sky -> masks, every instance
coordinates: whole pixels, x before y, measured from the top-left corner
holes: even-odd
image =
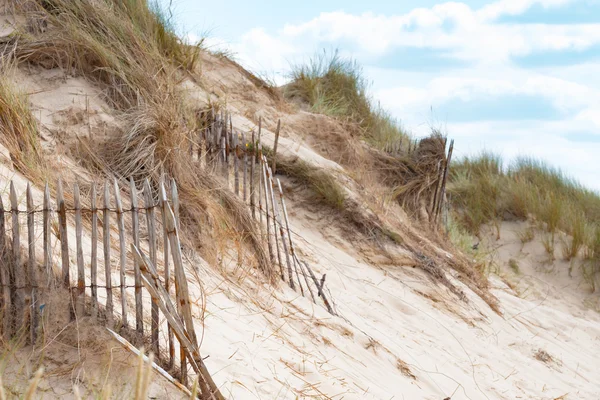
[[[473,155],[485,150],[500,153],[507,162],[519,156],[530,156],[547,161],[596,191],[600,191],[600,0],[517,0],[437,2],[433,1],[331,0],[293,2],[271,1],[250,2],[238,0],[226,1],[172,0],[172,16],[182,34],[192,40],[205,37],[205,45],[214,50],[226,49],[245,67],[280,84],[285,82],[291,65],[305,61],[320,51],[338,49],[342,55],[354,58],[362,65],[364,74],[371,83],[371,96],[400,120],[405,129],[417,136],[426,135],[432,127],[440,128],[455,141],[455,156]],[[171,0],[159,0],[166,6]]]

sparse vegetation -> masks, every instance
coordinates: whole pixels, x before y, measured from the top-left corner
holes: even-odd
[[[410,140],[408,135],[394,118],[378,104],[375,104],[368,94],[369,83],[365,78],[361,67],[353,60],[342,57],[337,51],[330,53],[324,51],[312,57],[306,64],[293,65],[289,83],[285,88],[284,93],[286,97],[298,100],[309,105],[312,111],[318,113],[345,119],[355,123],[361,128],[363,136],[373,145],[379,149],[398,144],[407,146]]]
[[[520,270],[518,262],[515,259],[511,258],[508,263],[510,268],[512,269],[515,274],[519,274]]]

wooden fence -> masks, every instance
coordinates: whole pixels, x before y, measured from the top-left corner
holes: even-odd
[[[31,186],[27,185],[25,196],[26,210],[19,208],[19,198],[14,181],[10,183],[10,208],[6,210],[0,196],[0,272],[2,323],[2,335],[7,340],[25,335],[32,345],[45,327],[40,322],[46,302],[53,296],[60,296],[62,292],[71,294],[66,306],[71,319],[92,316],[112,328],[118,326],[121,332],[134,338],[136,342],[149,342],[149,347],[164,365],[172,369],[175,359],[175,336],[180,348],[180,382],[187,385],[188,364],[198,377],[201,397],[208,399],[222,399],[201,358],[192,318],[187,281],[183,267],[177,220],[179,203],[175,181],[170,182],[170,200],[164,182],[153,192],[148,182],[144,182],[141,194],[132,179],[129,183],[129,209],[123,206],[121,188],[116,180],[111,184],[105,182],[100,203],[95,183],[89,189],[89,207],[82,207],[82,195],[78,183],[73,186],[72,207],[67,206],[62,183],[58,181],[56,203],[52,202],[48,185],[44,186],[43,206],[36,208]],[[68,243],[73,240],[72,223],[74,219],[75,230],[76,284],[71,277],[70,258],[73,248]],[[114,267],[111,252],[114,237],[113,222],[115,220],[119,246],[118,262]],[[27,230],[27,257],[23,257],[21,249],[22,229]],[[157,254],[162,236],[163,268],[159,277]],[[146,323],[149,310],[144,310],[143,289],[150,298],[150,326]],[[167,333],[161,340],[160,325],[163,318],[167,323]],[[41,265],[36,255],[40,241],[43,257]],[[84,223],[91,234],[84,246]],[[175,286],[176,306],[171,299],[171,283]],[[131,243],[131,256],[128,261],[126,241]],[[60,279],[56,281],[55,266],[58,266]],[[90,249],[89,258],[84,256],[84,248]],[[117,270],[119,274],[116,283],[112,273]],[[103,248],[103,257],[98,256],[100,244]],[[144,254],[141,247],[147,247],[149,256]],[[127,273],[133,270],[133,283]],[[55,262],[56,252],[60,257],[60,262]],[[143,193],[143,208],[139,205]],[[37,240],[39,233],[41,224],[41,240]],[[102,242],[97,238],[102,231]]]
[[[253,218],[258,222],[266,244],[271,264],[279,269],[281,279],[288,283],[290,287],[316,303],[320,300],[331,315],[335,313],[334,307],[325,290],[325,274],[319,280],[308,263],[300,258],[295,247],[284,195],[280,180],[274,176],[279,135],[281,126],[279,121],[276,128],[273,152],[273,162],[270,167],[264,154],[261,141],[263,119],[259,119],[257,131],[243,132],[233,129],[231,116],[211,111],[202,116],[206,127],[200,131],[196,149],[193,145],[190,150],[199,164],[221,175],[227,184],[250,208]]]

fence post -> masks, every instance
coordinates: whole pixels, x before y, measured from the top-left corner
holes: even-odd
[[[259,127],[257,144],[254,155],[259,165],[260,170],[258,171],[259,175],[259,190],[258,194],[259,206],[259,219],[262,232],[263,214],[262,200],[263,194],[262,196],[263,188],[263,169],[264,169],[262,157],[261,131],[262,125],[262,119],[263,118],[259,117]]]
[[[248,153],[246,138],[245,133],[242,133],[242,143],[241,147],[243,154],[243,200],[245,204],[247,201],[247,185],[248,155],[247,151]]]
[[[96,183],[93,181],[90,195],[91,199],[91,247],[91,295],[92,299],[91,306],[91,313],[93,318],[97,318],[98,312],[97,280],[97,256],[98,226],[97,203],[96,205],[97,193]]]
[[[253,219],[256,219],[255,202],[255,171],[256,155],[257,145],[255,139],[255,133],[256,132],[252,131],[252,142],[250,150],[251,150],[251,158],[250,181],[250,203],[251,211]],[[260,125],[260,118],[259,123]]]
[[[239,172],[238,144],[239,137],[237,132],[232,132],[232,150],[234,161],[234,190],[236,195],[239,196],[240,189]]]
[[[24,269],[21,263],[20,240],[20,228],[18,202],[13,180],[10,185],[10,195],[12,219],[12,230],[13,240],[12,245],[13,255],[12,253],[13,262],[11,268],[13,272],[14,282],[16,295],[15,302],[15,311],[13,316],[16,322],[15,328],[16,332],[20,332],[22,328],[24,328],[25,297],[24,293],[26,284],[26,278]]]
[[[165,289],[169,294],[170,286],[169,255],[169,242],[166,227],[166,219],[167,217],[166,212],[168,207],[168,203],[165,186],[164,177],[162,175],[160,185],[160,202],[162,215],[163,229],[163,240],[164,269]],[[172,368],[174,364],[175,353],[174,344],[174,335],[171,327],[169,325],[168,330],[169,368]]]
[[[106,303],[106,317],[109,326],[112,326],[113,322],[113,305],[112,282],[111,259],[110,227],[110,194],[108,181],[105,181],[104,186],[104,198],[103,221],[103,236],[104,258],[105,282],[107,298]]]
[[[277,251],[280,267],[283,268],[277,237],[278,231],[281,238],[282,244],[286,259],[288,270],[289,285],[294,291],[295,287],[293,277],[293,273],[286,242],[285,232],[282,225],[277,202],[275,198],[273,177],[271,169],[267,166],[267,173],[270,196],[273,207],[274,216],[273,220],[274,224],[274,234],[276,239]],[[300,284],[301,291],[303,294],[303,290]],[[265,165],[266,163],[266,157],[265,159]]]
[[[57,202],[59,225],[59,233],[61,244],[61,257],[62,279],[62,285],[65,289],[70,290],[69,252],[66,212],[66,208],[63,191],[62,181],[59,178],[57,188]]]
[[[157,265],[156,237],[155,228],[155,217],[154,208],[155,206],[148,178],[144,182],[143,193],[144,191],[144,201],[146,209],[146,215],[147,223],[150,258],[153,264]],[[151,347],[156,357],[160,357],[159,338],[159,319],[158,306],[155,298],[152,298],[151,311]],[[136,260],[139,267],[139,261]]]
[[[167,219],[166,231],[168,235],[174,268],[175,285],[177,300],[177,308],[181,318],[183,319],[184,307],[184,303],[187,298],[182,296],[182,284],[185,285],[187,292],[187,281],[185,281],[185,274],[183,284],[179,273],[179,263],[181,263],[181,250],[178,235],[175,242],[172,237],[180,229],[179,214],[179,200],[177,186],[175,180],[171,178],[171,197],[173,205],[173,212],[171,212],[171,208],[167,205],[166,215]],[[187,377],[187,361],[185,351],[180,345],[180,360],[181,382],[187,386],[188,375]],[[171,231],[171,222],[173,227],[173,234]]]
[[[436,208],[435,220],[437,223],[439,213],[440,213],[443,205],[445,194],[446,184],[448,176],[454,144],[454,140],[451,140],[450,144],[447,158],[445,164],[444,173],[438,201],[438,205]]]
[[[144,331],[143,328],[143,318],[142,287],[139,264],[134,256],[134,268],[135,290],[136,316],[136,329],[139,334],[143,336]],[[130,182],[131,209],[132,217],[132,233],[134,245],[139,249],[139,222],[138,199],[137,190],[132,176]]]
[[[114,180],[114,187],[117,216],[117,223],[119,232],[120,254],[120,287],[121,301],[122,323],[123,327],[128,325],[127,316],[126,283],[126,253],[125,242],[126,240],[123,214],[123,210],[120,193],[120,189],[116,177]]]
[[[272,171],[274,175],[276,172],[276,157],[280,132],[281,119],[278,119],[277,127],[275,132],[275,136],[273,152]]]
[[[12,337],[11,326],[12,328],[11,319],[13,314],[12,307],[11,293],[10,276],[10,263],[6,247],[5,224],[5,212],[3,202],[0,195],[0,263],[0,282],[2,286],[2,299],[3,297],[2,310],[2,335],[7,343]]]
[[[48,183],[46,181],[44,192],[43,215],[43,222],[44,260],[43,259],[44,269],[47,275],[47,286],[50,287],[54,285],[54,275],[52,265],[51,235],[50,218],[51,211],[50,192]]]
[[[38,321],[37,306],[37,286],[38,286],[36,270],[35,243],[34,210],[33,198],[31,186],[28,182],[26,195],[27,197],[27,214],[28,236],[28,267],[29,283],[31,290],[31,307],[30,311],[31,315],[30,324],[30,337],[32,346],[36,341],[36,333]]]
[[[270,219],[268,198],[268,194],[266,172],[267,165],[262,157],[260,160],[262,172],[261,173],[262,186],[264,189],[264,199],[265,205],[266,223],[266,227],[268,248],[270,259],[271,265],[274,266],[275,264],[275,254],[274,254],[271,240],[270,227]],[[284,280],[283,270],[280,264],[281,276],[282,280]]]
[[[74,201],[76,229],[76,246],[77,268],[78,273],[77,276],[77,285],[76,308],[76,315],[82,318],[85,314],[85,275],[82,244],[82,221],[81,214],[80,191],[78,184],[75,182],[74,191]]]

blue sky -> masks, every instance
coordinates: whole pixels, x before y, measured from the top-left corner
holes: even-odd
[[[193,39],[208,35],[207,44],[214,48],[227,48],[245,66],[280,83],[285,81],[290,64],[305,60],[321,49],[339,49],[342,54],[353,57],[363,65],[365,74],[372,83],[371,94],[396,116],[408,130],[419,136],[426,134],[431,126],[442,127],[456,142],[456,155],[474,154],[484,149],[500,152],[508,162],[518,155],[529,155],[549,161],[593,189],[600,189],[600,0],[513,0],[448,2],[359,0],[307,1],[290,3],[271,1],[254,2],[238,1],[207,2],[192,0],[173,0],[173,15],[183,34]]]

